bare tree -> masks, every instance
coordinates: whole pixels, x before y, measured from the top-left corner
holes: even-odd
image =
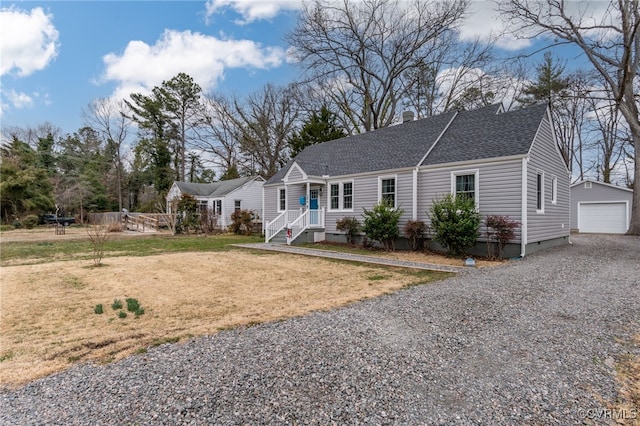
[[[49,122],[45,122],[34,127],[29,126],[25,127],[10,126],[1,128],[2,136],[2,143],[9,143],[14,139],[16,139],[24,142],[36,150],[40,139],[52,137],[55,142],[62,136],[62,130],[58,127]]]
[[[85,124],[101,134],[105,141],[105,145],[112,155],[115,163],[117,187],[116,189],[118,201],[119,211],[123,210],[123,197],[122,193],[124,168],[123,163],[123,149],[127,139],[129,130],[132,123],[130,119],[124,113],[126,106],[123,101],[116,103],[108,99],[98,99],[91,103],[87,110],[83,110]]]
[[[626,121],[631,134],[634,148],[640,147],[640,130],[639,99],[633,88],[640,76],[640,15],[639,0],[611,0],[602,19],[597,20],[594,16],[588,15],[580,3],[561,0],[511,0],[507,2],[497,2],[498,7],[507,18],[511,19],[511,26],[515,34],[530,34],[531,28],[536,29],[532,37],[544,34],[552,36],[559,41],[573,44],[581,49],[594,68],[603,78],[612,96],[612,100]],[[634,149],[634,189],[631,221],[628,233],[634,235],[640,235],[640,150]],[[577,9],[574,14],[569,8],[571,4]]]
[[[335,103],[351,124],[356,131],[368,131],[390,125],[395,116],[397,108],[410,86],[403,84],[402,79],[406,72],[420,63],[429,64],[429,55],[437,40],[461,21],[469,0],[401,2],[397,0],[383,0],[341,1],[315,0],[304,4],[297,26],[287,37],[297,58],[313,80],[324,82],[325,87],[333,87],[331,94]]]
[[[621,137],[621,133],[619,127],[619,110],[613,102],[609,101],[601,101],[596,98],[590,98],[589,101],[591,108],[592,117],[591,122],[591,131],[593,135],[593,146],[596,156],[596,166],[599,179],[606,183],[612,183],[612,178],[621,159],[625,157],[624,144],[625,140]]]
[[[292,85],[281,88],[268,84],[260,91],[251,95],[243,102],[236,98],[233,103],[233,113],[228,119],[233,120],[236,126],[240,131],[239,136],[240,148],[244,158],[244,165],[250,174],[257,173],[265,177],[269,177],[276,173],[288,160],[288,140],[292,133],[299,114],[297,105],[296,86]]]
[[[487,96],[491,97],[490,93],[495,93],[486,87],[488,74],[493,74],[495,70],[481,71],[489,65],[492,58],[492,44],[481,41],[477,39],[471,42],[460,42],[456,31],[448,31],[430,43],[428,57],[410,68],[405,72],[401,81],[405,94],[403,102],[405,106],[411,107],[416,113],[418,118],[431,116],[457,108],[472,97],[477,99],[469,103],[480,100],[481,105],[493,102]]]
[[[237,167],[240,155],[240,130],[237,125],[239,120],[232,119],[235,115],[233,103],[227,98],[220,95],[209,97],[203,97],[200,121],[196,129],[198,135],[195,145],[197,148],[210,155],[210,159],[217,168],[222,168],[225,172],[235,167]]]

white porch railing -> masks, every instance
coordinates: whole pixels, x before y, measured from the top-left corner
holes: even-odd
[[[279,215],[272,221],[268,223],[265,229],[265,242],[269,242],[274,236],[287,227],[287,225],[297,220],[302,213],[302,208],[298,210],[287,210],[283,212]]]
[[[290,244],[290,242],[295,240],[298,236],[308,228],[312,226],[317,227],[324,227],[324,208],[317,210],[307,210],[303,213],[293,222],[288,225],[289,229],[291,229],[291,235],[286,244]]]
[[[325,216],[324,208],[317,210],[306,210],[302,208],[298,210],[288,210],[280,214],[272,221],[267,224],[265,230],[265,242],[269,242],[272,238],[285,228],[291,229],[291,233],[289,241],[293,241],[297,237],[305,230],[310,227],[317,227],[324,228]]]

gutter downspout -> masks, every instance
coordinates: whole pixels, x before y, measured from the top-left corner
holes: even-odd
[[[521,236],[521,252],[520,257],[524,258],[526,251],[527,240],[528,230],[527,199],[527,191],[528,183],[527,176],[528,178],[527,164],[529,160],[528,156],[522,159],[522,200],[521,209],[522,213]]]
[[[417,220],[418,211],[417,213],[418,205],[418,171],[419,165],[414,168],[412,175],[412,190],[413,194],[412,201],[412,220],[415,221]]]

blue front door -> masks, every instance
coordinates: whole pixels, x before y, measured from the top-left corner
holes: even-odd
[[[319,193],[318,189],[311,189],[309,197],[309,206],[310,212],[309,221],[310,225],[319,225],[318,207],[319,209],[319,201],[318,199]]]

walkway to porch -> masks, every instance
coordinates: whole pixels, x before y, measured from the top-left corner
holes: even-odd
[[[432,264],[417,262],[383,258],[375,256],[359,255],[357,254],[301,247],[281,244],[263,243],[252,243],[248,244],[234,244],[234,246],[253,249],[265,250],[283,252],[311,256],[352,261],[382,265],[435,271],[459,273],[472,271],[476,268]]]

